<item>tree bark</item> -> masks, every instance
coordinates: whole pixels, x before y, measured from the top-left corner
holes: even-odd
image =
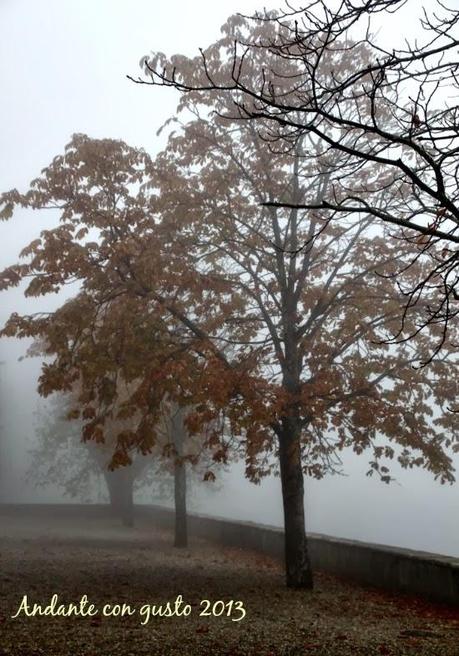
[[[104,470],[104,475],[109,493],[111,507],[115,515],[120,518],[124,526],[131,527],[134,525],[133,478],[133,473],[130,467],[125,466],[113,471]]]
[[[174,486],[175,508],[175,535],[174,546],[183,548],[188,546],[187,518],[186,495],[186,468],[185,463],[176,462],[174,472]]]
[[[307,539],[305,529],[304,494],[304,484],[301,457],[300,430],[295,419],[287,418],[282,421],[282,428],[278,435],[279,441],[279,455],[284,517],[286,583],[288,587],[312,589],[313,585],[312,571],[309,557]]]
[[[180,408],[173,408],[174,414],[172,420],[173,440],[176,452],[176,457],[174,465],[174,490],[175,512],[175,530],[174,547],[184,548],[188,546],[187,507],[186,501],[187,491],[186,468],[186,463],[183,459],[184,453],[184,445],[186,434],[186,430],[183,419],[183,410]]]

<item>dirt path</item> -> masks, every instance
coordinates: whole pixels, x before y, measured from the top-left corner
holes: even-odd
[[[169,534],[144,524],[132,530],[119,528],[116,521],[99,517],[61,518],[37,514],[2,514],[0,509],[0,655],[29,656],[91,656],[224,655],[229,656],[258,655],[363,655],[459,656],[459,612],[415,600],[401,599],[350,585],[318,573],[314,592],[292,592],[285,589],[280,564],[268,558],[234,549],[216,547],[203,541],[194,540],[188,550],[173,549]],[[71,602],[79,605],[83,595],[87,596],[86,611],[92,603],[98,614],[91,616],[26,616],[24,603],[21,613],[13,620],[26,594],[29,613],[35,603],[47,606],[56,593],[55,613],[61,603],[65,612]],[[179,595],[183,596],[182,612],[189,605],[189,615],[162,617],[152,614],[151,607],[174,603]],[[103,616],[103,606],[123,605],[133,613],[122,617]],[[207,606],[203,599],[210,599],[209,616],[200,616]],[[247,616],[237,621],[242,615],[242,606]]]

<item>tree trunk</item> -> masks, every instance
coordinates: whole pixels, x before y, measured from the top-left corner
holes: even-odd
[[[184,453],[184,445],[186,437],[186,429],[183,419],[184,410],[177,406],[173,406],[172,410],[173,414],[171,423],[172,427],[172,436],[176,454],[174,466],[174,490],[175,512],[175,533],[174,546],[183,548],[188,546],[187,513],[186,496],[187,496],[186,463],[183,459]]]
[[[124,526],[131,527],[134,525],[133,481],[133,473],[130,466],[126,466],[112,471],[104,470],[104,475],[109,493],[111,507],[115,515],[120,518]]]
[[[283,502],[284,516],[285,548],[286,582],[287,587],[313,589],[312,571],[308,551],[307,539],[305,529],[304,496],[304,484],[301,458],[300,431],[296,418],[284,418],[281,429],[278,434],[279,442],[279,455]]]
[[[175,536],[174,547],[187,547],[188,543],[187,526],[186,488],[186,467],[184,462],[176,462],[174,470],[174,486],[175,508]]]

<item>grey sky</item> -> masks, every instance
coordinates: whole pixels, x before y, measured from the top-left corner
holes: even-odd
[[[126,79],[126,73],[137,74],[139,59],[151,50],[192,54],[218,37],[220,26],[231,12],[242,11],[248,14],[262,5],[279,6],[276,1],[261,3],[256,0],[170,0],[166,2],[139,0],[0,0],[0,75],[2,94],[0,106],[0,191],[25,187],[55,155],[61,153],[72,133],[82,132],[94,137],[122,138],[132,145],[141,146],[154,153],[161,143],[155,135],[157,128],[174,112],[176,96],[172,90],[155,90],[133,84]],[[442,487],[423,472],[401,473],[399,485],[387,486],[364,476],[366,461],[350,455],[345,458],[351,477],[307,483],[308,526],[313,531],[433,550],[459,555],[459,487]],[[39,361],[16,362],[26,345],[12,340],[1,340],[0,359],[7,362],[0,374],[6,425],[10,442],[7,460],[10,478],[15,479],[23,499],[39,498],[31,485],[23,485],[24,449],[33,436],[32,417],[37,401],[35,390]],[[237,467],[221,493],[200,502],[203,509],[265,522],[281,523],[281,501],[278,480],[268,481],[257,487],[243,481]],[[16,261],[19,251],[42,229],[54,221],[53,215],[46,219],[29,212],[18,212],[13,221],[0,225],[0,264],[1,268]],[[25,312],[56,307],[57,298],[24,300],[20,289],[2,293],[0,300],[0,323],[13,311]],[[412,2],[402,16],[385,21],[383,29],[386,38],[413,30]]]

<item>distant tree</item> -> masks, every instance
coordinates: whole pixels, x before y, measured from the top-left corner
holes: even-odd
[[[160,430],[160,439],[154,453],[143,455],[136,452],[131,453],[132,463],[112,470],[109,466],[115,447],[107,434],[104,443],[83,442],[81,438],[83,424],[80,419],[69,420],[67,416],[74,406],[70,394],[54,394],[47,406],[42,407],[37,416],[36,433],[37,442],[30,451],[31,463],[27,477],[35,481],[37,485],[45,487],[53,484],[61,487],[66,495],[85,500],[92,498],[98,479],[102,476],[105,482],[111,508],[115,516],[121,519],[125,526],[132,526],[134,522],[134,508],[133,497],[134,489],[150,488],[151,498],[162,502],[174,500],[176,519],[175,546],[182,547],[188,544],[187,517],[187,487],[202,484],[203,472],[203,462],[192,464],[184,457],[193,453],[193,445],[184,424],[184,410],[178,407],[164,407]],[[170,447],[177,453],[165,456],[164,451],[170,453]],[[190,480],[187,485],[187,462]]]
[[[397,245],[372,228],[371,216],[334,223],[322,219],[320,212],[301,213],[295,204],[322,197],[338,173],[338,163],[306,135],[292,150],[274,153],[249,122],[237,121],[230,126],[216,114],[201,118],[202,96],[189,94],[181,105],[193,118],[170,135],[168,147],[153,163],[145,154],[120,142],[75,136],[63,156],[56,157],[26,194],[9,193],[17,204],[38,209],[55,206],[62,212],[59,228],[45,232],[22,252],[28,261],[6,269],[1,278],[7,288],[30,276],[29,295],[47,294],[76,279],[81,283],[80,295],[50,315],[12,316],[3,331],[3,335],[46,337],[51,363],[44,366],[39,389],[42,394],[69,388],[77,379],[82,381],[77,410],[85,420],[84,437],[100,442],[111,421],[141,416],[134,426],[117,432],[113,466],[127,464],[132,447],[147,453],[156,442],[161,400],[170,399],[188,411],[184,423],[215,463],[225,462],[232,451],[244,453],[247,477],[255,481],[277,468],[270,456],[277,455],[284,505],[287,585],[294,587],[313,586],[305,533],[303,473],[318,478],[340,467],[339,454],[345,448],[371,453],[369,473],[378,472],[385,482],[391,480],[387,461],[395,457],[403,467],[423,466],[443,481],[454,480],[449,448],[457,445],[457,416],[446,410],[456,396],[458,383],[451,371],[455,356],[448,349],[429,371],[412,368],[429,350],[436,326],[407,343],[389,347],[385,340],[403,313],[403,300],[386,276],[392,272],[400,257]],[[225,49],[218,43],[212,48],[213,67],[226,66]],[[120,371],[126,384],[136,381],[120,405],[117,389]],[[279,194],[294,207],[288,209],[262,205]],[[227,95],[221,95],[219,110],[227,111]],[[88,230],[97,233],[97,241],[87,241]]]
[[[0,501],[1,503],[4,492],[4,483],[5,461],[5,434],[4,415],[5,413],[3,401],[3,382],[2,377],[4,361],[0,361]]]
[[[30,451],[31,463],[28,474],[28,479],[35,480],[36,484],[44,487],[53,484],[62,488],[65,495],[87,501],[92,497],[96,485],[101,476],[105,482],[111,508],[115,516],[120,518],[125,526],[132,526],[134,521],[133,504],[133,495],[134,487],[152,486],[152,496],[171,495],[170,483],[159,463],[150,456],[133,454],[131,465],[110,470],[109,465],[114,450],[108,435],[106,442],[100,444],[90,441],[85,442],[81,440],[82,423],[80,419],[68,420],[67,415],[71,408],[71,397],[67,394],[57,394],[52,396],[50,402],[40,410],[37,416],[35,437],[37,442]]]
[[[402,229],[394,234],[401,250],[406,245],[406,256],[392,274],[404,294],[406,311],[416,304],[417,322],[412,335],[429,323],[444,325],[432,347],[429,360],[440,350],[446,338],[447,324],[459,314],[459,198],[457,174],[459,162],[456,97],[458,92],[457,61],[459,15],[456,8],[435,0],[422,13],[415,42],[386,48],[375,36],[375,16],[398,22],[397,11],[408,4],[405,0],[345,0],[332,4],[318,0],[301,7],[263,13],[251,20],[235,16],[225,27],[220,45],[227,51],[226,65],[216,66],[215,43],[193,60],[178,55],[168,59],[158,53],[144,59],[145,78],[130,78],[139,83],[174,87],[188,97],[200,92],[209,106],[219,110],[221,93],[228,93],[228,105],[223,115],[253,121],[263,138],[269,141],[274,149],[293,148],[306,136],[315,138],[317,149],[339,159],[339,173],[321,196],[286,200],[279,192],[264,200],[270,207],[287,206],[321,212],[321,218],[341,220],[348,215],[362,214]],[[422,258],[428,265],[417,269],[417,277],[406,271]],[[419,2],[409,2],[414,18],[420,10]],[[403,339],[405,324],[395,337]],[[420,300],[424,311],[419,314]]]

